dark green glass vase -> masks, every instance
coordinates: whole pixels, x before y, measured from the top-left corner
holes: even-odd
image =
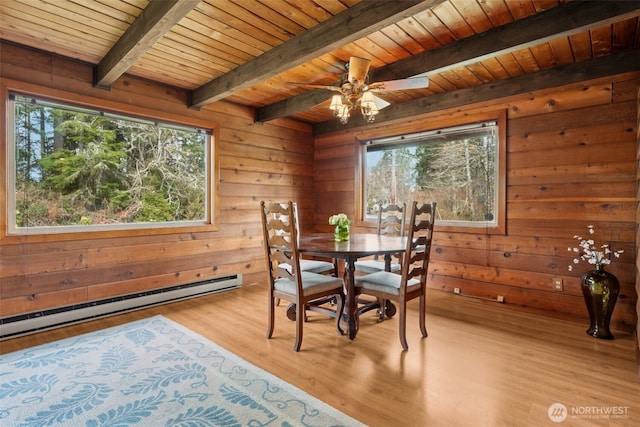
[[[603,339],[614,339],[614,335],[610,332],[609,325],[619,292],[620,287],[618,279],[612,274],[605,271],[603,265],[597,264],[595,270],[586,273],[581,277],[582,291],[588,311],[590,320],[590,326],[586,333],[596,338]]]

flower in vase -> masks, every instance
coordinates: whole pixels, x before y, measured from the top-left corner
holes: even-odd
[[[573,261],[573,264],[577,264],[581,261],[586,261],[590,264],[595,265],[607,265],[611,263],[611,255],[613,254],[614,257],[619,258],[620,254],[624,252],[623,250],[611,251],[609,244],[603,244],[598,247],[593,239],[586,239],[578,235],[573,236],[579,242],[578,247],[569,247],[568,251],[573,252],[576,256]],[[589,224],[588,229],[588,233],[591,235],[595,233],[594,226]],[[569,265],[568,270],[572,271],[574,265]]]
[[[329,217],[329,224],[332,225],[336,225],[341,227],[345,227],[350,225],[351,224],[351,220],[347,217],[347,215],[343,213],[338,213],[340,214],[333,215]]]

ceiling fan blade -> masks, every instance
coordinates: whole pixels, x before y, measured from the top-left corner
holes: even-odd
[[[428,77],[414,77],[416,78],[411,78],[378,82],[370,84],[369,88],[373,90],[382,91],[407,90],[412,89],[418,89],[427,88],[429,83]]]
[[[357,80],[363,84],[366,80],[371,61],[368,59],[357,57],[351,57],[349,62],[348,69],[348,81],[352,84],[354,79]]]
[[[340,92],[341,92],[341,88],[337,86],[325,85],[309,84],[305,83],[293,82],[285,82],[288,84],[307,87],[309,88],[324,89]]]
[[[383,99],[375,95],[373,95],[375,104],[377,109],[380,110],[387,107],[387,106],[391,105],[390,103]]]

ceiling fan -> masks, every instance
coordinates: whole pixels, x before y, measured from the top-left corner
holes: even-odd
[[[304,84],[305,86],[332,90],[340,93],[332,96],[331,103],[329,107],[342,124],[346,124],[352,111],[359,107],[364,118],[369,122],[373,122],[380,109],[387,107],[390,103],[375,95],[374,92],[417,89],[426,88],[429,82],[427,77],[419,77],[370,83],[367,78],[371,60],[358,57],[351,57],[345,67],[348,72],[342,75],[338,86]]]

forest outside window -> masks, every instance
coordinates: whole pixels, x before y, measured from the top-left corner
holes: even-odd
[[[364,220],[373,220],[377,215],[376,209],[378,203],[410,204],[412,200],[437,201],[437,221],[440,229],[449,228],[460,231],[464,229],[495,233],[502,233],[504,221],[504,164],[500,162],[502,148],[498,120],[488,120],[479,122],[415,133],[363,141],[363,197],[362,206]]]
[[[210,204],[208,193],[210,172],[208,168],[212,135],[210,130],[148,120],[10,93],[8,110],[8,224],[9,234],[36,234],[140,228],[178,227],[208,224],[210,220]]]

